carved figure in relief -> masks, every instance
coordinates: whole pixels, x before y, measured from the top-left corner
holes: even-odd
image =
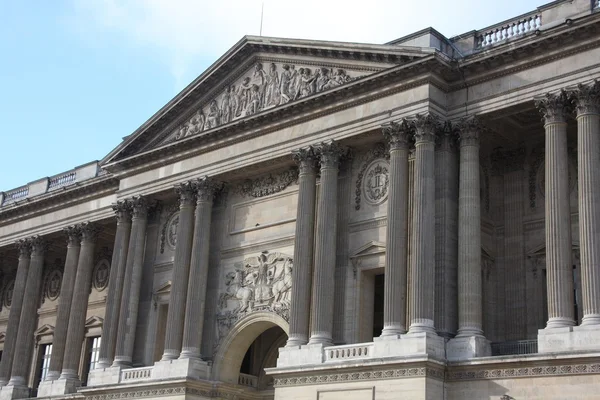
[[[204,129],[205,121],[205,117],[201,109],[192,118],[190,122],[191,122],[191,127],[189,130],[188,135],[193,134],[199,133],[200,132]]]
[[[225,124],[231,121],[231,87],[227,87],[222,99],[221,104],[221,123]]]
[[[220,113],[216,100],[212,100],[209,107],[209,112],[206,121],[206,130],[214,128],[219,125]]]
[[[229,272],[226,276],[226,281],[225,285],[227,286],[226,292],[221,295],[220,304],[222,308],[226,306],[226,301],[230,299],[239,301],[239,306],[232,312],[237,313],[244,312],[248,310],[250,306],[250,300],[252,299],[253,293],[252,289],[244,286],[243,279],[243,271]]]
[[[301,68],[301,77],[299,81],[299,85],[298,90],[296,94],[296,98],[301,98],[306,97],[314,93],[315,89],[315,82],[316,76],[312,75],[310,68]]]
[[[316,87],[316,91],[318,92],[324,90],[324,87],[329,83],[330,79],[329,74],[329,70],[326,68],[320,68],[317,70]]]
[[[230,116],[231,120],[237,116],[238,116],[238,112],[240,105],[240,101],[239,94],[236,89],[235,85],[231,85],[230,90],[230,109],[231,113]]]
[[[241,116],[246,109],[249,103],[250,97],[250,92],[252,85],[250,82],[250,77],[245,77],[240,85],[238,89],[238,101],[239,105],[238,109],[236,113],[236,117]]]
[[[267,81],[266,85],[265,98],[265,107],[279,104],[280,95],[279,78],[276,65],[273,63],[270,64],[269,72],[266,77]]]
[[[252,115],[256,113],[260,110],[261,106],[261,95],[259,86],[253,85],[250,92],[250,97],[248,105],[246,110],[246,114],[244,115],[248,116]]]
[[[187,134],[188,130],[188,125],[186,124],[184,124],[179,127],[179,131],[176,136],[176,139],[180,139],[184,138]]]
[[[260,96],[259,99],[259,107],[262,108],[264,104],[264,100],[266,88],[265,84],[267,79],[266,74],[267,73],[263,70],[263,66],[260,62],[255,65],[255,70],[252,77],[251,84],[254,86],[258,87],[258,92]]]
[[[282,65],[283,71],[281,74],[280,85],[280,104],[285,104],[290,101],[293,97],[293,95],[290,91],[290,86],[292,82],[292,72],[288,64]]]
[[[281,271],[281,279],[276,279],[275,283],[273,283],[272,290],[273,295],[275,303],[285,303],[289,304],[291,301],[291,291],[290,291],[292,284],[292,263],[290,259],[289,259],[284,262],[282,273]]]

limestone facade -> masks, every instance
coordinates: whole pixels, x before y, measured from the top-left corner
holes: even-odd
[[[496,25],[449,39],[430,28],[382,45],[245,37],[102,160],[0,194],[0,400],[39,398],[306,399],[593,399],[600,389],[600,6],[596,0],[560,0]]]

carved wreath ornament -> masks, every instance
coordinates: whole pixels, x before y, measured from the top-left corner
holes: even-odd
[[[373,204],[379,204],[384,201],[387,197],[389,185],[389,181],[388,164],[383,161],[376,161],[369,166],[367,170],[366,175],[363,181],[363,189],[366,202]]]
[[[225,275],[225,287],[219,298],[218,331],[219,341],[223,338],[235,323],[249,313],[260,311],[268,311],[276,313],[287,321],[289,317],[289,312],[291,297],[293,261],[290,256],[277,252],[271,253],[264,251],[260,255],[247,258],[239,265]]]

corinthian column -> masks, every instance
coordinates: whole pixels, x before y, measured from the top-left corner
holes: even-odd
[[[222,184],[206,177],[194,182],[196,193],[196,201],[195,220],[189,280],[188,284],[182,349],[180,359],[191,358],[201,359],[200,353],[206,302],[206,297],[209,263],[209,255],[212,207],[215,194],[221,189]]]
[[[127,256],[131,231],[131,204],[129,200],[120,200],[112,206],[117,218],[117,225],[114,242],[111,265],[105,315],[103,326],[101,345],[99,352],[99,360],[97,368],[106,368],[111,366],[114,359],[117,334],[118,332],[120,307],[123,291],[123,284],[125,275]]]
[[[583,313],[581,325],[600,325],[600,83],[596,81],[591,85],[580,85],[574,95],[577,113],[578,135],[578,158],[579,220]]]
[[[434,298],[435,270],[435,254],[433,250],[435,246],[435,165],[434,161],[435,141],[435,134],[439,127],[439,120],[432,115],[418,115],[413,123],[415,130],[415,163],[414,192],[413,249],[414,253],[411,277],[413,281],[411,308],[411,323],[408,333],[428,332],[435,334],[434,321]]]
[[[314,148],[310,147],[293,151],[294,160],[299,164],[299,183],[295,237],[292,279],[291,302],[289,320],[289,336],[286,347],[300,346],[306,344],[308,340],[310,309],[311,281],[312,275],[316,195],[316,157]]]
[[[383,127],[383,133],[389,143],[390,151],[389,194],[387,204],[387,219],[384,294],[384,325],[381,337],[387,337],[397,336],[406,332],[405,322],[406,318],[406,289],[407,267],[407,219],[408,175],[408,150],[410,138],[410,128],[405,121],[398,123],[393,123]]]
[[[39,236],[35,236],[31,240],[32,247],[30,264],[26,282],[20,321],[19,322],[18,336],[15,344],[14,361],[12,365],[11,377],[8,384],[13,386],[22,387],[27,387],[26,379],[28,375],[32,349],[33,351],[34,340],[33,335],[37,322],[37,310],[40,299],[40,291],[44,261],[44,257],[47,247],[45,240]]]
[[[190,266],[194,223],[194,215],[195,185],[190,181],[176,186],[176,190],[180,198],[180,205],[179,220],[177,228],[177,239],[172,276],[172,282],[167,319],[164,352],[161,360],[165,361],[179,358],[182,347],[182,341],[185,313],[188,283]]]
[[[536,100],[536,105],[544,117],[545,139],[545,213],[547,290],[548,302],[548,318],[547,328],[553,328],[566,327],[575,325],[574,316],[571,229],[569,195],[568,162],[566,110],[568,100],[565,92],[554,95],[549,94],[542,98]],[[584,222],[584,217],[579,219]]]
[[[80,240],[81,234],[79,226],[69,226],[63,230],[67,236],[67,250],[61,287],[54,334],[52,352],[49,369],[46,380],[49,381],[58,379],[62,370],[70,312],[72,301],[80,249]]]
[[[15,351],[15,347],[18,336],[19,324],[22,312],[23,302],[29,269],[30,269],[31,243],[28,239],[18,240],[17,245],[19,249],[19,258],[14,288],[11,303],[2,357],[0,363],[0,386],[6,385],[10,377]]]
[[[312,298],[312,328],[309,344],[321,344],[328,346],[333,344],[332,336],[333,322],[334,290],[334,272],[336,257],[337,211],[337,186],[339,162],[343,149],[334,141],[319,145],[318,149],[321,165],[320,195],[318,202],[318,214],[316,230],[315,269]]]
[[[91,284],[94,259],[94,254],[98,229],[96,225],[88,222],[80,225],[81,233],[81,247],[78,262],[68,326],[66,341],[67,345],[65,349],[63,365],[60,378],[75,381],[77,386],[79,382],[78,375],[82,344],[84,339],[86,315]]]
[[[143,260],[145,247],[147,222],[148,220],[148,202],[146,198],[141,196],[137,196],[131,199],[132,213],[132,224],[126,263],[125,278],[123,285],[123,292],[119,314],[119,324],[113,366],[131,366],[137,321]]]

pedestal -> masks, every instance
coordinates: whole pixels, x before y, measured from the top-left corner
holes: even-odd
[[[157,380],[178,378],[183,379],[192,379],[197,380],[199,379],[210,380],[211,368],[206,361],[195,359],[176,359],[156,362],[152,371],[152,378]]]
[[[322,364],[324,361],[324,350],[325,346],[322,344],[309,344],[305,345],[284,347],[279,349],[279,356],[277,360],[277,368],[304,365],[309,365]]]
[[[466,337],[458,337],[450,339],[446,345],[446,358],[450,361],[456,361],[465,360],[477,357],[486,357],[491,356],[491,344],[484,336],[468,336]]]
[[[574,326],[572,327],[566,327],[550,329],[542,329],[538,331],[538,353],[567,352],[575,351],[596,350],[600,349],[600,329],[596,326]]]
[[[122,368],[119,366],[114,367],[98,368],[93,370],[89,372],[87,386],[90,387],[98,386],[115,385],[119,383],[120,379],[120,373]]]
[[[38,389],[37,397],[44,397],[59,396],[76,392],[77,388],[81,386],[81,382],[79,379],[63,378],[58,379],[49,381],[44,381],[40,382]]]
[[[0,400],[26,399],[30,397],[30,392],[27,386],[12,385],[8,385],[2,387],[0,391]]]
[[[405,334],[389,337],[380,337],[374,339],[373,358],[396,357],[402,357],[422,355],[426,355],[439,360],[444,360],[445,354],[444,339],[436,334],[428,332],[419,332],[417,333]]]

